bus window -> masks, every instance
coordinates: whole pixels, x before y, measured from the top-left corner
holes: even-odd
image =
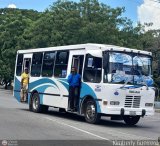
[[[18,57],[17,62],[16,75],[19,76],[20,76],[22,72],[23,58],[23,54],[19,54]]]
[[[33,53],[32,63],[31,70],[31,76],[35,77],[39,77],[41,72],[42,61],[43,53]]]
[[[53,69],[55,57],[55,52],[48,52],[44,53],[43,61],[42,72],[42,76],[51,77],[53,74]]]
[[[77,71],[77,74],[78,72],[81,76],[82,75],[82,71],[84,58],[84,55],[74,55],[72,59],[72,63],[71,67],[76,67]]]
[[[85,62],[84,73],[83,78],[84,82],[88,82],[97,83],[101,82],[101,78],[102,66],[102,58],[91,56],[93,55],[88,54],[87,53]]]
[[[24,57],[23,72],[24,72],[24,69],[27,68],[28,68],[28,72],[30,73],[30,68],[31,58],[26,58]]]
[[[57,77],[61,78],[65,78],[67,74],[67,67],[68,63],[69,53],[68,51],[58,51],[56,56],[56,60],[54,72],[54,76]]]

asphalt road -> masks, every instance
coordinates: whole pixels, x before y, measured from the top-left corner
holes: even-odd
[[[133,126],[128,126],[122,121],[112,121],[106,117],[102,117],[101,121],[98,125],[94,125],[86,123],[83,117],[74,114],[68,113],[59,113],[56,109],[50,108],[48,114],[39,114],[28,111],[28,105],[17,102],[15,98],[12,96],[12,92],[9,90],[4,90],[0,89],[0,140],[49,140],[66,140],[65,143],[70,142],[75,139],[77,143],[84,140],[83,146],[88,142],[93,142],[89,145],[99,145],[103,145],[104,141],[114,145],[111,140],[157,140],[160,135],[160,113],[155,113],[155,116],[146,117],[142,118],[137,125]]]

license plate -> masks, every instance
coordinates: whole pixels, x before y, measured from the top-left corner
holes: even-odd
[[[130,111],[129,114],[133,116],[137,115],[136,114],[136,111]]]

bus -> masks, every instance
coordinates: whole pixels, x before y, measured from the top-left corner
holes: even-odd
[[[111,120],[124,120],[125,123],[129,125],[133,125],[137,124],[141,117],[153,115],[154,113],[154,106],[155,90],[153,86],[152,71],[152,56],[151,52],[116,46],[112,45],[87,43],[89,44],[82,44],[63,46],[22,50],[18,50],[16,60],[15,66],[14,89],[14,96],[19,102],[20,99],[21,74],[27,66],[29,70],[30,78],[28,88],[28,95],[27,102],[29,106],[29,110],[35,112],[47,112],[49,107],[59,108],[59,111],[68,112],[69,86],[67,79],[72,67],[76,67],[78,72],[81,76],[82,85],[81,83],[79,102],[79,107],[76,113],[84,116],[86,121],[89,123],[98,123],[102,115],[111,117]]]

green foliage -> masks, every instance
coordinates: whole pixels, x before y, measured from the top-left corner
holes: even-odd
[[[77,3],[78,2],[66,1],[59,0],[52,4],[46,11],[42,13],[32,10],[8,9],[0,9],[0,74],[0,78],[13,78],[14,70],[14,65],[16,53],[19,49],[37,48],[54,46],[74,44],[89,43],[95,43],[110,44],[145,50],[152,51],[153,53],[158,51],[160,47],[160,31],[151,31],[145,32],[144,29],[146,27],[139,24],[134,28],[132,21],[125,17],[121,16],[125,12],[125,8],[112,8],[109,6],[98,2],[98,0],[81,0]],[[154,59],[153,68],[156,72],[158,63],[157,64],[158,57]]]
[[[39,13],[31,10],[31,11],[26,10],[12,9],[0,9],[0,52],[0,77],[8,80],[13,78],[14,70],[14,65],[16,53],[17,50],[26,48],[25,42],[25,38],[23,36],[24,30],[32,26],[33,21],[36,21],[39,17]]]

